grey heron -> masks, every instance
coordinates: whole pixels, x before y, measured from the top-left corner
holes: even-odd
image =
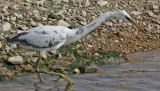
[[[125,10],[121,10],[117,11],[113,11],[105,12],[105,13],[101,15],[90,23],[84,26],[74,29],[70,29],[66,27],[62,26],[41,26],[32,28],[28,30],[24,31],[20,33],[14,34],[8,37],[7,37],[6,41],[12,43],[17,44],[26,48],[38,50],[40,51],[40,54],[38,59],[35,65],[35,69],[41,81],[43,81],[43,80],[40,74],[41,73],[54,75],[58,75],[59,76],[58,81],[61,77],[62,78],[68,82],[69,84],[73,84],[73,81],[72,81],[64,75],[60,73],[50,72],[40,71],[38,67],[39,67],[39,63],[42,57],[46,56],[46,52],[50,51],[54,52],[63,45],[67,45],[73,42],[74,42],[82,37],[92,30],[96,28],[99,25],[105,20],[109,17],[115,17],[127,22],[130,22],[137,27],[143,32],[145,33],[145,31],[139,26],[134,21],[130,16]]]

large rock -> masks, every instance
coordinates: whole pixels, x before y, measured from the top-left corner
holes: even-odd
[[[10,57],[8,60],[8,62],[10,62],[12,64],[23,64],[24,62],[23,58],[20,56],[12,56],[14,57]]]

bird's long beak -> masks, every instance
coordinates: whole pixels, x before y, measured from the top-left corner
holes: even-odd
[[[146,33],[145,30],[140,27],[135,21],[128,17],[126,17],[127,20],[138,28],[140,29],[138,30],[140,30],[144,33]]]

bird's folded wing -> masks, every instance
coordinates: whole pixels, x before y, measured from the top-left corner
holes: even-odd
[[[9,42],[24,46],[29,46],[37,48],[48,48],[53,47],[57,45],[62,42],[66,41],[66,37],[68,37],[64,34],[59,33],[55,32],[39,31],[32,31],[30,32],[26,31],[24,32],[12,35],[7,38],[7,42]]]

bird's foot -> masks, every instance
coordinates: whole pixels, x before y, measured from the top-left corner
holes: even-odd
[[[60,76],[57,80],[54,81],[58,81],[61,77],[62,78],[66,81],[69,83],[67,84],[73,85],[75,83],[69,79],[69,78],[64,75],[60,73],[51,72],[39,71],[38,72],[38,73],[42,73],[51,75],[55,75]],[[41,78],[40,79],[41,81]]]

